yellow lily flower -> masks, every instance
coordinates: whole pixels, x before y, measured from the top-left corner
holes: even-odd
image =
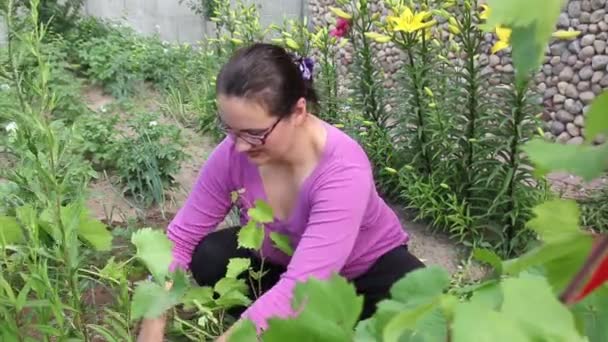
[[[480,14],[480,19],[486,20],[490,17],[491,13],[491,8],[487,5],[483,4],[481,6],[483,10]]]
[[[299,44],[293,39],[291,38],[286,38],[285,42],[288,47],[294,50],[299,50],[300,48]]]
[[[367,32],[366,31],[365,36],[379,43],[386,43],[390,41],[391,41],[391,37],[389,36],[374,32]]]
[[[451,33],[455,35],[457,35],[461,33],[460,29],[456,26],[451,24],[448,24],[448,28]]]
[[[582,33],[579,31],[575,31],[571,30],[565,31],[567,30],[558,30],[551,35],[555,38],[568,40],[573,39],[580,35]]]
[[[432,15],[431,12],[423,11],[415,13],[408,7],[404,6],[402,12],[397,16],[391,16],[386,19],[392,24],[391,26],[392,30],[396,31],[400,31],[408,33],[412,33],[417,31],[421,29],[427,28],[434,25],[437,21],[433,20],[425,22],[423,21],[427,19]]]
[[[330,11],[334,13],[337,17],[348,20],[352,19],[352,16],[341,9],[339,8],[333,7],[329,7]]]
[[[495,54],[495,53],[508,47],[512,30],[509,28],[504,27],[500,26],[497,26],[495,31],[498,38],[498,40],[494,45],[492,48],[492,53]]]

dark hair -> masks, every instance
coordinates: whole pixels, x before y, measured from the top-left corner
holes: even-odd
[[[303,97],[314,106],[318,106],[318,99],[313,86],[312,76],[309,81],[303,77],[299,65],[299,58],[289,53],[283,48],[276,45],[264,43],[257,43],[239,49],[222,68],[217,78],[216,89],[218,95],[242,97],[257,101],[268,110],[271,115],[282,117],[289,115],[298,100]]]

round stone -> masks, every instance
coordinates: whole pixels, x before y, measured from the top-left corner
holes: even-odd
[[[600,31],[604,32],[608,31],[608,23],[605,21],[601,21],[598,23],[598,27]]]
[[[557,121],[552,121],[551,124],[550,130],[553,135],[557,136],[564,132],[566,128],[565,124],[561,122]]]
[[[599,85],[602,87],[608,87],[608,75],[606,75],[600,80]]]
[[[590,0],[583,0],[581,4],[581,7],[582,11],[590,11],[592,10],[592,6]]]
[[[567,82],[562,81],[557,84],[557,87],[560,94],[565,95],[568,84]]]
[[[570,1],[568,5],[568,13],[569,17],[574,18],[578,18],[581,14],[581,5],[580,1]]]
[[[549,63],[554,66],[559,64],[561,60],[561,57],[559,56],[554,56],[550,59]]]
[[[597,23],[601,21],[606,13],[604,9],[599,9],[601,10],[597,10],[590,14],[590,22],[593,23]]]
[[[595,97],[595,95],[593,91],[586,91],[581,93],[580,93],[579,97],[583,104],[590,104],[593,100]],[[556,95],[557,96],[560,94]]]
[[[545,91],[544,96],[543,94],[544,99],[549,99],[556,95],[558,92],[558,91],[556,87],[550,87]]]
[[[582,144],[584,141],[584,139],[580,136],[576,136],[567,141],[567,144],[578,145]]]
[[[582,48],[579,54],[579,58],[583,60],[588,58],[592,58],[594,56],[595,52],[595,50],[593,46],[586,46]]]
[[[573,40],[568,46],[568,50],[573,53],[578,55],[579,54],[581,50],[580,41],[578,40]]]
[[[514,68],[512,64],[508,64],[503,67],[503,72],[506,73],[512,73],[514,72]]]
[[[577,84],[577,90],[581,91],[585,91],[590,89],[590,82],[588,81],[582,81]]]
[[[541,93],[543,93],[547,90],[547,86],[546,83],[542,82],[538,83],[537,87],[537,91]]]
[[[582,115],[577,115],[575,119],[574,120],[574,124],[578,126],[579,127],[584,127],[584,116]]]
[[[566,81],[566,82],[571,80],[574,74],[574,73],[573,69],[569,66],[566,66],[559,74],[559,79],[562,81]]]
[[[596,10],[600,9],[605,6],[606,2],[606,0],[591,0],[591,6],[592,10]]]
[[[495,66],[500,64],[500,58],[497,56],[493,54],[489,56],[489,65],[491,66]]]
[[[589,33],[593,33],[594,34],[599,32],[598,25],[594,23],[595,24],[590,24],[589,27],[588,31]]]
[[[564,95],[558,94],[557,94],[553,96],[553,100],[554,104],[559,104],[564,103],[566,99]]]
[[[567,65],[572,66],[574,66],[576,63],[578,59],[576,55],[570,55],[567,59]]]
[[[560,133],[557,138],[556,140],[561,143],[565,143],[571,139],[572,138],[567,131],[563,131],[565,132]]]
[[[592,57],[592,68],[595,70],[605,69],[608,64],[608,55],[597,55]]]
[[[574,123],[570,122],[571,123],[567,123],[566,128],[567,132],[573,137],[580,136],[580,128],[575,125]]]
[[[578,74],[581,80],[586,81],[591,79],[593,75],[593,68],[590,66],[585,66],[580,70]]]
[[[561,56],[564,51],[568,49],[568,43],[564,42],[558,42],[560,43],[556,43],[550,46],[550,51],[551,55],[556,56]]]
[[[544,74],[547,76],[551,76],[552,74],[552,67],[549,65],[543,65],[542,69]]]
[[[591,84],[595,84],[600,82],[604,75],[604,72],[602,71],[595,71],[591,79]]]
[[[580,101],[576,101],[572,99],[567,99],[564,104],[564,109],[567,111],[571,114],[576,115],[581,113],[583,109],[583,105]]]
[[[583,47],[592,45],[596,38],[594,34],[587,34],[583,36],[581,40],[581,46],[583,46]]]
[[[591,89],[593,93],[597,96],[599,95],[603,92],[603,88],[598,84],[592,84]]]
[[[574,121],[574,115],[570,113],[565,110],[558,110],[555,115],[556,119],[563,123],[566,123]]]
[[[602,54],[605,52],[606,46],[606,42],[602,40],[595,40],[593,44],[595,50],[597,54]]]
[[[581,24],[589,24],[591,21],[591,14],[587,12],[582,12],[579,18]]]
[[[569,28],[570,24],[570,20],[567,13],[561,13],[558,20],[558,26],[565,29]]]
[[[566,88],[565,93],[565,94],[568,98],[577,99],[579,95],[575,85],[569,83]]]

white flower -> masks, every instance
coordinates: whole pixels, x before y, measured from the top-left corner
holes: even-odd
[[[158,125],[158,122],[156,121],[152,121],[150,122],[149,123],[149,127],[153,127]]]
[[[18,132],[17,131],[17,123],[13,121],[14,122],[9,122],[4,128],[7,132],[12,133]]]
[[[7,84],[1,84],[0,87],[0,91],[6,91],[10,90],[10,86]]]
[[[101,105],[100,110],[102,113],[106,113],[107,112],[107,108],[104,106],[102,106]]]
[[[165,48],[164,50],[163,48],[163,52],[166,54],[167,54],[169,50]]]

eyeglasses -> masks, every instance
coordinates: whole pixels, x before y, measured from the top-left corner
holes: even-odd
[[[233,130],[220,120],[218,115],[217,119],[219,128],[226,134],[234,139],[234,138],[238,137],[251,145],[256,146],[260,146],[265,144],[268,137],[282,119],[282,117],[278,118],[273,125],[266,129],[263,129],[260,133],[240,132]]]

